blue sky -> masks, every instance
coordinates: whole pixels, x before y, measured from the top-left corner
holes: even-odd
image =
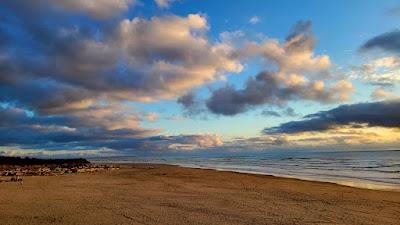
[[[1,110],[0,129],[0,154],[55,154],[59,151],[72,154],[130,155],[136,152],[185,151],[204,151],[223,150],[234,151],[284,149],[313,149],[317,148],[362,149],[368,142],[372,148],[386,149],[399,147],[399,117],[392,114],[398,111],[400,54],[399,37],[400,6],[397,1],[230,1],[168,0],[149,1],[127,0],[93,1],[81,2],[77,0],[56,1],[42,0],[34,3],[6,0],[0,10],[0,95]],[[392,118],[392,123],[385,122],[382,118]],[[314,127],[315,120],[324,126]],[[371,112],[361,111],[372,107]]]

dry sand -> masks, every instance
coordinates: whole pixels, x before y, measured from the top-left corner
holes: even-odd
[[[368,190],[347,187],[328,183],[312,182],[266,176],[183,168],[161,165],[135,165],[119,170],[93,174],[83,174],[52,177],[26,177],[22,185],[15,183],[0,183],[0,225],[17,224],[25,225],[34,224],[180,224],[396,224],[400,224],[400,193]]]

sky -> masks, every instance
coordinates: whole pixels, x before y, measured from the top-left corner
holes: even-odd
[[[128,156],[141,155],[237,153],[276,150],[373,150],[400,149],[400,4],[395,0],[313,1],[285,1],[137,0],[39,0],[35,1],[5,0],[0,5],[0,155],[60,156]]]

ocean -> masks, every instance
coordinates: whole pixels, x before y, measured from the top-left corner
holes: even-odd
[[[211,169],[247,173],[271,175],[281,177],[295,178],[305,180],[328,182],[349,186],[370,189],[400,191],[400,150],[358,151],[280,151],[268,151],[248,154],[214,155],[203,155],[199,156],[191,155],[160,156],[104,158],[92,160],[101,163],[159,163],[176,165],[184,167]]]

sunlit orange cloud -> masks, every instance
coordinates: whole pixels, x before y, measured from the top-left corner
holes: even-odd
[[[290,145],[305,146],[315,146],[338,145],[348,145],[349,147],[360,146],[368,144],[377,145],[386,144],[388,145],[393,144],[400,143],[400,128],[367,127],[357,128],[353,128],[350,126],[341,126],[330,130],[321,132],[306,132],[294,134],[288,134],[284,135],[287,141]]]

